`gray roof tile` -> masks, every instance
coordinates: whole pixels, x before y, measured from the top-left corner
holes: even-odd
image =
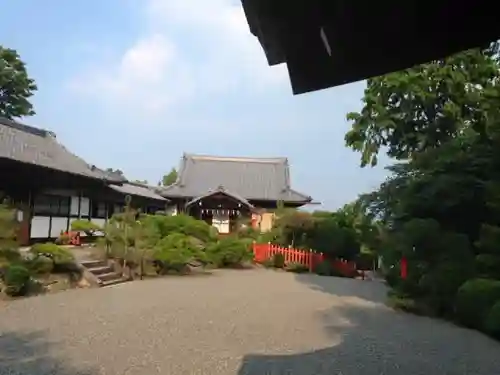
[[[145,185],[132,183],[124,183],[121,185],[112,185],[114,184],[109,185],[110,188],[118,192],[129,195],[136,196],[144,197],[160,201],[167,201],[167,199],[155,193],[154,188]]]
[[[181,164],[177,181],[172,185],[162,188],[159,192],[166,197],[187,197],[194,198],[216,190],[221,186],[228,191],[248,200],[282,200],[288,202],[309,202],[313,199],[308,196],[291,189],[289,167],[287,158],[256,158],[228,157],[184,154]]]
[[[0,158],[4,158],[48,168],[77,175],[98,179],[110,181],[116,181],[102,173],[94,167],[88,164],[82,159],[68,151],[63,145],[57,142],[55,134],[49,131],[25,125],[8,119],[0,118]]]

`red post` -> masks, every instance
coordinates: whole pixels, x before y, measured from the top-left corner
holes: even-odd
[[[309,251],[309,272],[312,273],[313,271],[313,252],[311,248]]]
[[[401,277],[402,279],[406,279],[407,278],[408,266],[406,257],[403,256],[401,260],[401,266],[400,264],[401,272]]]

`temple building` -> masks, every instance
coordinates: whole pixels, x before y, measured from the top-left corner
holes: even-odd
[[[55,134],[49,131],[25,125],[18,122],[0,118],[0,196],[8,196],[19,208],[17,216],[21,224],[20,240],[22,244],[53,239],[69,229],[72,221],[79,219],[86,219],[102,226],[113,213],[122,210],[127,194],[132,198],[131,205],[145,212],[152,212],[165,209],[167,199],[157,194],[150,188],[129,182],[122,176],[104,171],[86,163],[85,161],[73,154],[57,141]]]
[[[290,183],[290,170],[287,158],[260,158],[230,157],[184,154],[181,161],[177,180],[174,184],[158,189],[158,193],[169,200],[170,213],[174,214],[182,212],[206,221],[218,229],[220,234],[230,233],[237,229],[240,224],[247,222],[256,228],[265,231],[271,228],[275,210],[280,202],[286,207],[299,207],[312,202],[312,198],[293,189]]]
[[[170,214],[185,213],[205,221],[217,228],[221,235],[236,231],[241,225],[250,225],[263,231],[271,229],[275,210],[280,202],[286,207],[299,207],[312,202],[312,198],[293,189],[290,184],[290,170],[287,158],[252,158],[212,156],[183,154],[177,181],[172,185],[165,187],[150,186],[128,181],[122,174],[106,171],[89,164],[65,148],[50,131],[22,124],[16,121],[0,118],[0,200],[7,195],[18,209],[17,218],[21,224],[20,240],[22,244],[56,239],[61,233],[70,230],[73,220],[84,219],[103,226],[114,213],[122,211],[128,195],[131,199],[131,206],[145,213],[166,212]]]

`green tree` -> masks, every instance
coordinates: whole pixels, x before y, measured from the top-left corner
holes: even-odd
[[[352,123],[352,129],[345,136],[347,146],[361,153],[361,166],[377,164],[377,155],[381,149],[386,150],[389,156],[401,160],[406,160],[421,151],[439,146],[471,127],[480,134],[487,132],[487,123],[494,109],[498,120],[500,94],[498,89],[500,76],[498,60],[498,43],[493,43],[490,48],[482,50],[476,49],[466,51],[444,59],[434,61],[405,70],[374,78],[368,80],[363,100],[364,106],[360,112],[349,113],[347,117]]]
[[[175,168],[172,168],[170,172],[169,173],[164,175],[162,179],[162,185],[164,186],[168,186],[172,184],[177,181],[178,174]]]
[[[424,303],[435,313],[446,316],[454,313],[455,297],[460,286],[476,276],[500,279],[498,271],[498,256],[500,224],[500,67],[496,42],[490,49],[469,51],[410,69],[369,80],[362,112],[348,115],[353,121],[353,128],[346,136],[347,145],[361,152],[361,165],[376,164],[379,150],[387,150],[388,155],[400,162],[389,167],[390,175],[377,191],[361,196],[358,202],[362,209],[377,225],[373,233],[386,265],[392,267],[387,275],[389,284],[400,294]],[[403,255],[408,259],[408,279],[402,280],[398,278],[399,263]]]
[[[36,114],[29,99],[37,89],[37,87],[33,79],[29,78],[25,64],[15,50],[10,49],[0,46],[0,116],[5,118],[12,119],[24,116],[30,116]]]

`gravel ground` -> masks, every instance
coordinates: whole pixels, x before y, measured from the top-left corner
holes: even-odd
[[[500,345],[478,333],[455,327],[445,322],[393,312],[383,305],[384,286],[376,281],[364,281],[291,274],[264,270],[243,271],[218,271],[209,276],[167,278],[123,284],[101,289],[77,290],[0,304],[0,374],[45,375],[112,375],[197,374],[210,375],[243,374],[346,375],[456,375],[500,375]]]

